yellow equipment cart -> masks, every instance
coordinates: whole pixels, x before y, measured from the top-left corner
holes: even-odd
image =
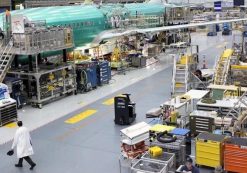
[[[196,137],[196,164],[210,167],[215,168],[222,167],[223,165],[223,144],[225,137],[224,135],[220,135],[208,133],[209,132],[205,132],[200,134]]]

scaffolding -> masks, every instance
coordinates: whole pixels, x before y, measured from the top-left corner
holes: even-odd
[[[68,27],[62,27],[56,26],[48,27],[45,21],[27,21],[26,18],[21,16],[19,20],[23,20],[22,23],[17,26],[13,25],[10,39],[7,36],[0,49],[0,79],[2,82],[6,74],[11,77],[20,79],[25,82],[25,92],[28,102],[41,108],[43,104],[59,97],[65,96],[71,93],[76,93],[76,85],[74,64],[70,64],[66,63],[66,57],[67,49],[74,47],[73,36],[73,30]],[[49,62],[48,58],[52,58],[50,52],[58,51],[62,49],[63,56],[56,55],[56,59],[63,57],[63,62]],[[24,55],[28,61],[28,65],[19,63],[18,56],[20,55]],[[41,53],[47,53],[46,58],[42,60]],[[21,26],[23,30],[14,31],[19,26]],[[15,61],[11,67],[13,59]]]
[[[73,33],[71,28],[59,27],[51,27],[47,28],[43,27],[30,27],[26,28],[24,33],[19,33],[13,34],[12,39],[13,37],[13,45],[12,52],[13,54],[24,55],[32,55],[49,51],[54,51],[64,49],[71,48],[74,46],[72,41],[73,35],[72,36]]]
[[[118,16],[113,16],[108,20],[109,26],[110,24],[112,28],[125,28],[123,29],[130,28],[146,28],[153,27],[164,26],[164,16],[150,15],[146,16],[142,15],[139,15],[135,16],[130,16],[129,18],[125,19],[120,19],[120,17]]]

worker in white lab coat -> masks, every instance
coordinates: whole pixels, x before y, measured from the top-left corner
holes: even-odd
[[[30,170],[34,170],[32,169],[37,165],[30,159],[32,158],[28,157],[34,154],[32,146],[31,139],[28,129],[25,127],[23,127],[23,125],[22,121],[18,121],[17,124],[19,128],[17,130],[15,134],[14,139],[12,146],[12,149],[13,151],[16,146],[17,150],[17,156],[19,159],[19,160],[18,164],[14,165],[17,167],[22,167],[23,159],[24,159],[31,165]]]

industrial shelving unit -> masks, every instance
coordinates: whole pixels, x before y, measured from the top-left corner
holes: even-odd
[[[46,25],[46,21],[25,21],[24,18],[20,19],[23,22],[24,28],[22,32],[13,32],[11,38],[6,42],[7,44],[0,47],[3,53],[0,56],[0,60],[5,60],[7,56],[7,64],[1,63],[1,69],[3,65],[5,70],[0,73],[0,79],[3,80],[6,74],[10,77],[21,79],[24,81],[27,98],[28,103],[42,108],[42,105],[56,98],[61,97],[67,94],[76,92],[76,77],[74,65],[73,63],[69,64],[66,58],[67,49],[74,47],[72,29],[68,27],[51,27]],[[49,53],[53,51],[60,51],[64,54],[61,56],[57,55],[52,57]],[[28,61],[28,65],[19,62],[19,56],[25,57]],[[50,62],[48,61],[53,58],[57,58],[60,62]],[[42,60],[41,53],[47,53],[46,58]],[[14,28],[17,26],[11,26]],[[63,58],[63,60],[59,59]]]
[[[54,99],[65,95],[66,94],[75,93],[76,89],[76,76],[74,72],[74,66],[72,65],[67,64],[59,67],[55,67],[52,69],[42,69],[41,71],[32,73],[33,72],[26,73],[19,71],[12,71],[8,73],[18,78],[28,81],[28,86],[29,90],[27,94],[29,95],[28,102],[35,106],[37,106],[41,109],[43,104]]]

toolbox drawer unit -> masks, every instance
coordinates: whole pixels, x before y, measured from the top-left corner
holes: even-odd
[[[195,136],[199,134],[199,133],[206,132],[210,132],[212,133],[215,128],[214,125],[214,118],[210,117],[196,116],[190,116],[190,126],[191,134],[193,134]]]
[[[234,137],[227,139],[225,143],[224,160],[224,168],[225,170],[230,172],[245,173],[247,172],[247,139],[246,139]]]
[[[16,121],[17,119],[17,108],[16,101],[12,99],[11,100],[11,101],[0,106],[0,126],[2,126],[9,123],[13,121]]]
[[[223,166],[223,144],[225,137],[224,135],[211,134],[211,133],[204,132],[204,133],[199,134],[196,139],[196,164],[199,165],[206,166],[214,168]]]

